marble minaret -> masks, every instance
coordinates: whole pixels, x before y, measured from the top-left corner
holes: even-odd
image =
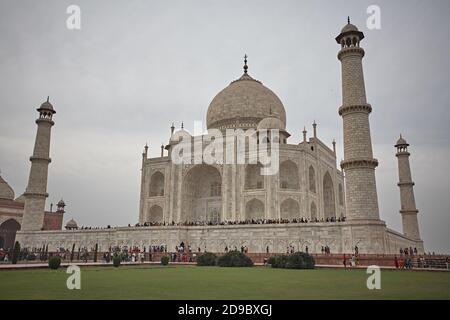
[[[371,105],[367,103],[365,89],[362,60],[365,53],[359,42],[364,38],[364,34],[355,26],[349,22],[335,39],[342,46],[337,57],[341,61],[342,85],[342,105],[339,109],[339,114],[343,120],[344,154],[344,160],[340,163],[345,174],[347,215],[347,220],[360,220],[364,219],[379,220],[379,213],[375,175],[375,169],[379,162],[373,158],[369,119],[369,115],[372,110]]]
[[[416,207],[413,187],[414,183],[412,180],[409,158],[410,154],[407,149],[409,145],[401,135],[395,146],[397,149],[396,157],[398,158],[398,162],[399,180],[398,185],[400,189],[400,194],[401,206],[400,213],[402,217],[403,234],[410,238],[419,240],[420,236],[417,215],[418,211]]]
[[[30,158],[31,166],[28,184],[25,193],[25,203],[21,230],[26,231],[31,231],[40,230],[43,228],[45,205],[46,198],[48,197],[47,188],[48,166],[51,161],[49,156],[50,146],[51,129],[54,124],[52,117],[55,112],[47,97],[47,101],[43,103],[37,110],[39,113],[39,118],[35,121],[38,127],[35,142],[33,154]]]

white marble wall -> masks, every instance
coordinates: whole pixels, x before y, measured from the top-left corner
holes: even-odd
[[[400,247],[413,246],[423,251],[421,243],[413,241],[394,231],[388,230],[383,221],[374,222],[366,220],[340,223],[277,224],[269,225],[226,225],[195,227],[172,226],[158,227],[137,227],[96,230],[50,231],[19,231],[16,238],[23,247],[40,247],[44,244],[48,244],[51,251],[59,247],[71,248],[74,242],[78,246],[94,247],[97,242],[102,250],[107,250],[110,246],[119,245],[138,246],[167,245],[169,251],[173,251],[176,245],[183,241],[195,250],[199,247],[204,251],[223,252],[225,247],[232,248],[236,247],[247,246],[250,252],[265,252],[268,245],[270,252],[286,252],[286,248],[291,245],[297,250],[304,250],[307,244],[310,253],[320,253],[322,246],[328,245],[333,253],[351,253],[356,244],[361,253],[397,253]]]

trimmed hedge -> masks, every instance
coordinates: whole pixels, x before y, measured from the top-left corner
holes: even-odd
[[[217,265],[223,267],[251,267],[254,265],[253,264],[252,260],[243,253],[238,251],[230,251],[225,254],[217,259]]]
[[[213,253],[209,252],[205,252],[205,253],[197,258],[197,265],[200,266],[215,266],[217,261],[217,256]]]
[[[49,268],[55,270],[59,268],[61,264],[61,258],[58,256],[54,256],[50,258],[48,262]]]
[[[288,256],[284,255],[276,255],[269,258],[268,263],[269,264],[274,268],[285,268],[286,264],[287,264]]]
[[[274,268],[301,269],[314,269],[315,265],[315,261],[313,257],[307,253],[301,252],[296,252],[289,255],[277,255],[272,257],[268,260],[268,264],[269,264]]]
[[[161,264],[164,265],[168,265],[169,263],[169,257],[167,256],[162,256],[161,259]]]
[[[119,267],[121,263],[121,256],[119,255],[115,255],[112,260],[113,262],[113,266],[115,267]]]
[[[13,248],[12,257],[12,264],[17,264],[17,263],[19,259],[20,253],[21,248],[19,243],[20,242],[16,241]]]

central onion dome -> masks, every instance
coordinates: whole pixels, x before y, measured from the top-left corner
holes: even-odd
[[[285,126],[286,122],[286,115],[284,107],[280,99],[270,89],[266,87],[259,81],[254,79],[247,74],[247,56],[245,56],[244,74],[216,95],[210,104],[207,113],[207,129],[215,128],[221,130],[229,128],[238,128],[245,129],[252,128],[256,129],[260,121],[265,118],[276,116]]]

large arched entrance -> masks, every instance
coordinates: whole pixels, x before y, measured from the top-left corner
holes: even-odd
[[[216,223],[220,222],[222,214],[222,180],[219,170],[212,166],[201,164],[203,165],[198,165],[189,170],[184,179],[183,184],[183,200],[181,221],[188,221],[192,222],[205,221]]]
[[[334,189],[332,179],[329,173],[330,172],[327,172],[324,177],[323,182],[323,193],[324,211],[324,215],[325,219],[334,217],[336,216],[335,211],[335,202]]]
[[[0,246],[6,249],[13,248],[16,234],[16,232],[20,230],[21,226],[20,225],[17,221],[13,219],[9,219],[1,224],[0,227],[0,236],[3,240],[3,246]]]

